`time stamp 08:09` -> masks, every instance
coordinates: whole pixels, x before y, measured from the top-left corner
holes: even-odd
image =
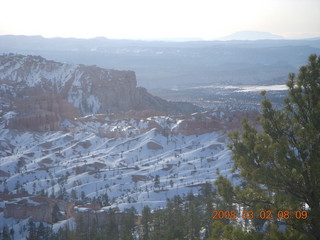
[[[212,211],[212,219],[234,219],[238,218],[247,219],[251,219],[256,218],[269,220],[278,219],[307,219],[308,215],[308,212],[304,210],[300,211],[279,211],[275,212],[268,210],[264,211],[264,210],[260,211],[240,211],[242,212],[236,211]]]

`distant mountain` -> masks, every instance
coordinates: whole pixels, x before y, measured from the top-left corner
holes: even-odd
[[[217,39],[226,41],[231,40],[276,40],[283,39],[283,37],[282,36],[273,34],[268,32],[252,31],[240,31],[224,37]]]
[[[134,71],[137,77],[137,85],[150,89],[162,88],[169,89],[175,86],[188,84],[195,85],[211,83],[236,85],[241,84],[253,85],[282,84],[286,82],[288,73],[298,71],[299,66],[303,65],[310,54],[320,54],[320,40],[315,39],[293,40],[277,40],[241,41],[199,41],[179,42],[124,40],[109,39],[101,37],[90,39],[62,38],[46,38],[39,36],[24,36],[6,35],[0,37],[0,53],[17,53],[25,55],[37,55],[60,62],[75,64],[96,65],[102,68]]]
[[[199,41],[203,41],[203,39],[201,38],[149,38],[151,39],[145,38],[147,39],[137,39],[135,40],[147,41],[151,41],[155,42],[156,41],[173,42],[186,42]]]

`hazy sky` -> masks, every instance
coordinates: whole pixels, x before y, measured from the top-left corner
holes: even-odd
[[[47,37],[72,37],[91,38],[99,36],[114,38],[152,39],[157,38],[197,38],[212,39],[225,36],[238,31],[249,30],[265,31],[291,38],[320,37],[320,0],[193,0],[53,0],[1,0],[0,35],[8,34],[23,35],[41,35]]]

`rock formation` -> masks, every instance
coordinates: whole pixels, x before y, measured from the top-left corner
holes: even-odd
[[[6,107],[10,106],[20,114],[10,123],[9,127],[42,131],[53,130],[58,130],[61,120],[65,118],[73,118],[80,115],[84,115],[102,113],[114,113],[132,110],[154,110],[169,113],[182,113],[191,112],[198,109],[191,104],[181,103],[172,103],[151,95],[143,88],[137,87],[136,77],[134,71],[125,71],[109,70],[94,66],[65,64],[47,60],[39,56],[27,56],[10,54],[0,56],[0,100],[5,103]],[[2,103],[0,115],[5,106]]]
[[[8,200],[8,203],[5,204],[4,213],[4,217],[7,218],[25,219],[31,217],[36,222],[41,222],[52,223],[70,218],[74,212],[72,210],[74,205],[61,200],[39,196],[26,195],[21,199],[22,195],[17,194],[5,195],[4,193],[0,193],[1,197]],[[14,200],[21,198],[18,202]]]

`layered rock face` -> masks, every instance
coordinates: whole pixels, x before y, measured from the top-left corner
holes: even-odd
[[[33,221],[37,222],[41,222],[52,223],[70,218],[74,212],[72,210],[74,205],[65,201],[46,197],[38,196],[34,196],[26,194],[14,194],[6,195],[5,193],[1,193],[0,195],[2,199],[7,201],[3,213],[5,218],[9,218],[24,219],[32,217]],[[17,199],[22,199],[18,201]]]
[[[150,94],[143,88],[138,88],[134,71],[127,71],[107,70],[96,66],[92,66],[65,64],[47,60],[38,56],[27,56],[11,54],[0,56],[0,99],[2,114],[6,106],[6,112],[9,106],[20,114],[9,124],[10,127],[43,131],[59,129],[60,119],[69,118],[73,118],[80,115],[84,115],[100,113],[113,113],[132,110],[143,110],[150,109],[169,113],[186,112],[184,105],[181,112],[179,104],[173,104]],[[187,110],[193,111],[191,104]]]
[[[78,110],[73,106],[65,100],[60,97],[60,96],[48,93],[48,94],[37,95],[31,96],[25,99],[17,99],[15,102],[16,111],[20,114],[10,121],[9,127],[21,130],[28,130],[28,129],[40,131],[53,131],[59,129],[61,120],[66,119],[71,119],[80,114]]]

